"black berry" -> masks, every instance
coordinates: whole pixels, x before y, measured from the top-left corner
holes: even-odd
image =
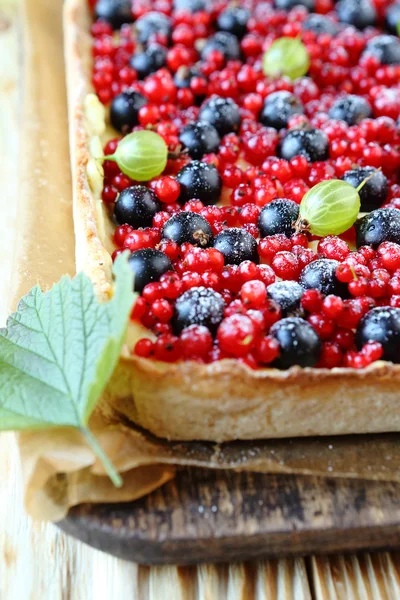
[[[336,5],[337,14],[340,21],[348,24],[362,30],[369,26],[373,26],[376,22],[377,16],[374,4],[369,0],[341,0]]]
[[[114,29],[119,29],[124,23],[133,23],[132,4],[131,0],[98,0],[95,9],[95,18],[107,22]]]
[[[316,365],[319,359],[321,350],[321,342],[318,335],[310,324],[302,318],[296,317],[289,317],[280,320],[271,327],[270,331],[270,335],[277,339],[280,347],[280,354],[273,365],[281,369],[287,369],[295,365],[302,367],[312,367]]]
[[[192,199],[196,199],[200,200],[206,205],[216,204],[220,196],[222,188],[222,181],[217,169],[213,165],[195,160],[183,167],[178,174],[177,177],[181,187],[179,202],[183,204]]]
[[[207,78],[198,70],[196,66],[189,68],[185,66],[179,67],[174,76],[174,83],[178,89],[185,89],[191,87],[191,82],[194,77],[199,78],[203,80],[206,87],[207,83]],[[205,93],[196,93],[196,89],[190,89],[194,95],[194,101],[196,105],[201,104],[205,97]]]
[[[230,228],[222,231],[215,237],[213,246],[223,254],[225,259],[225,264],[233,264],[238,265],[247,260],[258,263],[259,259],[256,240],[252,235],[245,230],[240,228]]]
[[[247,23],[250,17],[250,12],[246,8],[237,6],[227,8],[220,13],[217,20],[217,26],[219,30],[227,32],[241,38],[247,33]]]
[[[145,105],[147,102],[146,98],[136,91],[125,91],[116,96],[111,102],[110,113],[110,120],[113,127],[118,131],[125,133],[129,132],[132,128],[138,124],[138,113],[141,107]]]
[[[183,293],[176,301],[175,308],[175,312],[172,324],[173,330],[175,334],[181,333],[183,329],[193,324],[206,326],[210,330],[212,334],[215,334],[218,327],[224,316],[225,303],[221,295],[217,292],[210,288],[200,287],[194,287]]]
[[[133,55],[130,61],[131,66],[137,73],[139,79],[143,79],[152,73],[164,66],[166,61],[167,51],[165,47],[157,43],[152,43],[143,51]]]
[[[274,4],[277,9],[289,11],[296,6],[304,6],[307,10],[312,11],[315,9],[315,0],[274,0]]]
[[[382,206],[386,199],[388,194],[388,181],[385,175],[380,171],[372,167],[358,167],[348,171],[343,175],[343,180],[350,184],[355,188],[358,188],[362,182],[368,178],[372,173],[376,173],[363,186],[359,191],[359,195],[361,200],[361,212],[369,212]]]
[[[311,14],[303,21],[302,26],[303,29],[315,32],[318,35],[323,34],[327,34],[333,36],[338,33],[338,24],[328,16],[314,13]]]
[[[212,231],[210,225],[206,219],[197,213],[184,211],[172,216],[164,225],[162,233],[162,237],[173,241],[180,245],[187,242],[197,246],[204,247],[211,245],[213,238]]]
[[[390,208],[381,208],[374,210],[357,221],[355,225],[356,235],[356,242],[357,248],[366,245],[372,246],[375,250],[383,241],[395,242],[394,243],[400,244],[400,209]]]
[[[285,199],[277,199],[265,205],[261,211],[259,216],[258,225],[260,232],[260,236],[263,237],[279,234],[284,234],[289,238],[294,232],[294,226],[299,214],[299,205],[293,201]]]
[[[182,144],[187,150],[191,158],[196,159],[201,159],[204,154],[213,153],[218,150],[220,142],[220,137],[215,127],[208,123],[199,121],[198,123],[190,123],[183,128],[180,133],[179,139]]]
[[[278,91],[268,95],[265,99],[264,106],[260,115],[260,121],[266,126],[272,127],[278,130],[287,127],[289,119],[296,114],[304,114],[304,107],[298,98],[293,94],[287,91]]]
[[[357,328],[355,340],[358,349],[361,350],[363,345],[371,341],[381,343],[383,347],[383,359],[396,363],[400,363],[400,308],[384,307],[375,307],[366,314],[361,320]]]
[[[318,129],[294,129],[288,131],[281,141],[277,148],[277,154],[282,158],[289,160],[298,155],[303,156],[310,162],[323,161],[329,159],[329,142],[325,133]]]
[[[202,74],[196,72],[198,71],[191,69],[187,68],[189,67],[181,66],[177,71],[174,76],[174,82],[177,88],[181,90],[182,89],[190,87],[191,78],[195,76],[198,77]]]
[[[143,44],[146,44],[154,40],[157,35],[162,35],[169,39],[172,29],[171,21],[168,16],[160,12],[151,11],[140,17],[135,23],[135,28],[139,42]]]
[[[183,11],[189,13],[193,13],[201,11],[207,11],[210,4],[209,0],[174,0],[173,4],[174,10],[179,11]]]
[[[372,114],[372,110],[369,102],[360,96],[350,94],[337,99],[329,110],[329,117],[332,119],[342,120],[351,125],[355,125],[365,118],[369,118]]]
[[[381,64],[387,65],[400,64],[400,40],[396,37],[391,35],[383,34],[373,38],[368,42],[364,51],[363,55],[375,57]]]
[[[201,108],[199,115],[199,120],[209,123],[216,128],[221,137],[231,132],[235,132],[239,130],[241,119],[238,105],[230,98],[224,98],[215,96],[205,102]]]
[[[177,88],[181,89],[190,87],[190,84],[193,77],[200,77],[206,81],[207,81],[203,74],[194,67],[180,66],[174,76],[174,82]]]
[[[400,3],[396,2],[396,3],[392,4],[387,8],[386,12],[386,16],[385,20],[386,28],[389,32],[395,35],[398,35],[398,25],[400,21]]]
[[[281,309],[283,315],[286,316],[297,311],[300,307],[300,301],[304,291],[302,287],[296,281],[278,281],[268,286],[267,291],[267,295],[278,304]]]
[[[192,70],[185,66],[181,66],[176,72],[174,76],[174,80],[175,86],[179,89],[185,89],[190,87],[191,80],[193,76]]]
[[[305,266],[300,274],[299,279],[299,284],[305,289],[315,289],[326,295],[333,294],[342,297],[347,297],[349,296],[347,285],[338,280],[335,273],[336,269],[339,265],[339,262],[335,260],[322,258],[312,262]]]
[[[135,228],[146,227],[151,227],[154,215],[161,210],[161,205],[157,197],[153,191],[141,185],[137,185],[127,188],[122,191],[114,205],[114,216],[116,221],[119,225],[124,224],[128,224]]]
[[[134,290],[141,293],[144,287],[149,283],[159,281],[162,275],[168,271],[172,270],[172,265],[170,259],[161,251],[149,248],[148,248],[135,251],[129,256],[128,261],[134,274]]]
[[[226,60],[237,60],[241,58],[241,53],[238,38],[234,35],[224,31],[220,31],[209,37],[201,52],[201,59],[206,61],[211,52],[216,51],[220,52]]]

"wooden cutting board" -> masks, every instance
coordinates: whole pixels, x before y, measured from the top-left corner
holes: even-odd
[[[144,564],[192,564],[202,562],[221,562],[288,555],[332,553],[371,549],[395,548],[400,546],[400,484],[367,481],[250,473],[187,468],[180,471],[175,479],[148,496],[133,503],[113,505],[85,505],[74,508],[59,525],[64,531],[97,548],[123,558]]]

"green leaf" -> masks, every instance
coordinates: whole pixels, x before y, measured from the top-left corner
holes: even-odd
[[[396,27],[397,35],[400,36],[400,21],[398,21],[396,25]]]
[[[129,315],[134,301],[133,276],[125,255],[115,261],[114,272],[116,280],[113,298],[109,302],[101,303],[97,300],[91,281],[84,273],[79,273],[73,280],[66,275],[45,294],[36,286],[20,301],[17,311],[9,317],[6,328],[0,330],[0,430],[36,429],[61,426],[70,426],[79,428],[103,463],[108,461],[87,428],[89,418],[117,363],[125,337]],[[110,464],[104,465],[115,482],[121,483],[118,473],[110,473]]]

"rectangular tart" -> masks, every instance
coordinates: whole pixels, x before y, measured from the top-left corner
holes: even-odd
[[[172,440],[207,440],[222,442],[230,440],[354,434],[394,431],[400,431],[400,366],[379,360],[365,369],[340,368],[322,369],[293,367],[286,371],[270,368],[253,370],[231,358],[205,365],[189,361],[168,364],[135,356],[132,351],[135,340],[145,335],[140,327],[131,323],[125,348],[104,399],[114,408],[140,426],[160,437]],[[69,131],[73,180],[73,211],[75,227],[77,271],[85,271],[94,283],[99,298],[106,301],[112,293],[111,254],[113,247],[111,243],[112,228],[109,218],[102,206],[101,195],[103,183],[102,169],[96,159],[101,156],[104,143],[110,138],[106,110],[98,100],[91,85],[92,52],[91,17],[86,0],[66,0],[64,9],[65,47],[70,127]]]

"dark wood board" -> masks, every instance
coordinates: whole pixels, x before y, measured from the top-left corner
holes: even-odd
[[[176,478],[155,492],[133,503],[110,505],[82,505],[71,510],[67,518],[58,524],[66,532],[94,547],[122,558],[144,564],[193,564],[203,562],[220,562],[270,557],[342,552],[400,547],[400,484],[349,479],[330,479],[300,476],[274,475],[187,468],[178,472]]]

